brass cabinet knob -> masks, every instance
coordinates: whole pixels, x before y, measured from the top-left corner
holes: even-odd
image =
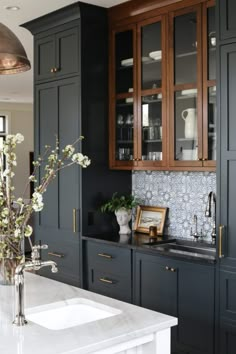
[[[207,158],[203,158],[202,161],[207,161],[208,159]]]
[[[202,161],[203,159],[202,158],[198,158],[198,161]]]

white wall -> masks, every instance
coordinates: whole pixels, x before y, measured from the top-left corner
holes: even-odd
[[[10,120],[9,133],[12,134],[21,133],[25,138],[24,142],[18,145],[16,150],[17,158],[17,165],[15,169],[14,185],[15,187],[15,196],[17,197],[22,196],[26,185],[28,181],[29,173],[29,152],[33,150],[34,146],[34,142],[33,109],[33,104],[9,103],[4,103],[0,102],[0,114],[5,114],[9,116]],[[24,198],[29,198],[29,189],[28,187]]]

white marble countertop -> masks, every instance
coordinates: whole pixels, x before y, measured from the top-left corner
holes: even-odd
[[[67,329],[59,330],[51,330],[40,326],[32,322],[23,327],[17,327],[11,324],[14,317],[14,286],[0,286],[0,354],[53,354],[72,353],[87,354],[99,350],[158,331],[168,328],[177,324],[176,318],[142,308],[77,288],[61,283],[33,274],[25,272],[25,305],[26,309],[42,305],[79,297],[85,298],[121,310],[121,314]]]

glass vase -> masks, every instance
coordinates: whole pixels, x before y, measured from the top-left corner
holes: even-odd
[[[1,252],[0,257],[0,285],[15,285],[15,272],[16,268],[20,263],[24,262],[25,257],[24,254],[24,237],[18,239],[14,236],[0,236],[0,241],[1,245],[6,245]]]

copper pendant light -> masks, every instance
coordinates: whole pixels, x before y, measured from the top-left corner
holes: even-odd
[[[19,73],[29,70],[31,67],[30,62],[27,57],[26,53],[20,41],[10,29],[1,23],[0,24],[0,75]]]

